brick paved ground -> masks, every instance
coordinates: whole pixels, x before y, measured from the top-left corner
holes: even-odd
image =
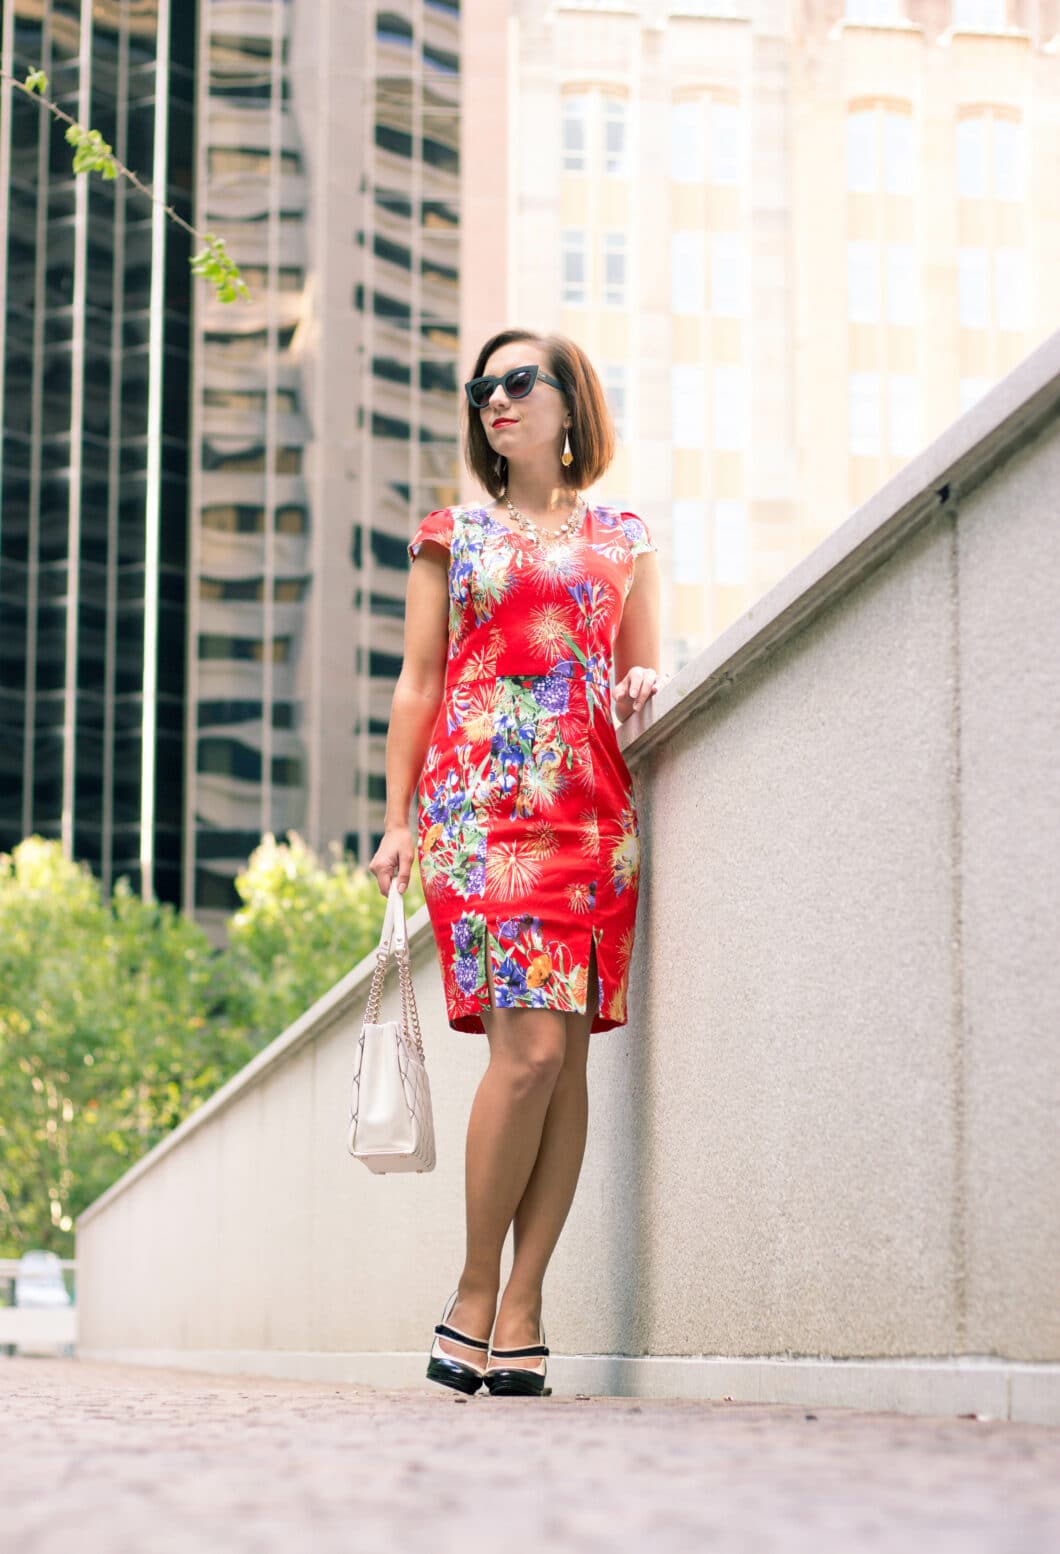
[[[345,1385],[220,1376],[28,1357],[0,1360],[0,1541],[7,1554],[342,1554],[424,1554],[613,1551],[819,1554],[900,1551],[905,1554],[1054,1554],[1060,1547],[1060,1431],[1028,1425],[742,1404],[605,1399],[458,1399],[442,1388],[383,1393]]]

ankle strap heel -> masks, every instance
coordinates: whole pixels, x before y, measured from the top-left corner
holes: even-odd
[[[458,1291],[454,1291],[447,1302],[440,1321],[434,1328],[435,1337],[432,1344],[426,1372],[427,1378],[470,1396],[482,1386],[485,1369],[467,1361],[461,1361],[443,1351],[437,1341],[443,1337],[488,1354],[489,1346],[488,1341],[470,1336],[447,1324],[446,1319],[457,1299]]]
[[[543,1326],[539,1328],[539,1344],[514,1349],[490,1349],[489,1360],[483,1379],[491,1396],[517,1395],[532,1396],[551,1395],[551,1388],[546,1388],[545,1383],[549,1350],[544,1343],[545,1335]],[[539,1368],[529,1368],[506,1365],[495,1367],[493,1362],[498,1359],[506,1361],[541,1357],[546,1363]]]

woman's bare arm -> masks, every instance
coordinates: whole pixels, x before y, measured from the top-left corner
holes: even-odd
[[[625,601],[621,620],[614,647],[615,709],[619,722],[624,722],[634,711],[638,711],[657,689],[660,682],[660,635],[659,612],[660,578],[657,553],[649,551],[641,554],[635,560],[634,581]]]
[[[386,805],[383,838],[368,868],[375,876],[382,894],[387,894],[395,872],[402,893],[408,884],[414,853],[410,817],[411,805],[444,689],[448,640],[448,552],[434,541],[425,541],[410,569],[406,593],[403,664],[393,694],[386,746]]]

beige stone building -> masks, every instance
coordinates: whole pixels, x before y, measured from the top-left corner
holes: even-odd
[[[462,341],[465,360],[491,329],[512,321],[569,332],[591,352],[608,389],[621,436],[620,455],[598,493],[641,511],[659,540],[665,581],[665,667],[678,668],[768,590],[786,571],[1057,325],[1054,277],[1060,270],[1060,71],[1057,0],[877,0],[703,3],[466,0],[464,179],[477,214],[464,225]]]

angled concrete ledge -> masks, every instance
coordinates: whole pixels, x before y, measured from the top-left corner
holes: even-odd
[[[695,658],[659,689],[654,698],[619,727],[618,738],[626,761],[633,770],[659,741],[672,736],[680,724],[700,712],[713,698],[732,689],[738,677],[769,653],[776,651],[946,509],[955,513],[960,503],[1060,415],[1060,332],[1054,334],[899,472]]]

